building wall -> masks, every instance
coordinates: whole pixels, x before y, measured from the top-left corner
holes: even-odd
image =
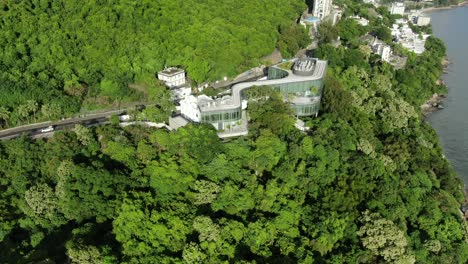
[[[420,26],[425,26],[429,24],[430,24],[430,17],[424,16],[419,16],[417,19],[417,25]]]
[[[321,19],[324,17],[328,16],[330,14],[332,5],[332,0],[314,0],[313,12],[313,16],[317,17]]]
[[[158,73],[158,79],[163,81],[165,82],[167,86],[171,87],[180,86],[185,84],[185,74],[184,72],[180,72],[172,75],[167,75]]]
[[[268,79],[271,80],[284,78],[284,77],[288,76],[288,72],[284,70],[274,67],[269,67],[268,70]]]
[[[391,14],[395,14],[404,15],[405,9],[404,5],[400,3],[393,3],[391,7],[390,12]]]
[[[323,86],[323,80],[313,80],[309,81],[306,81],[289,83],[285,83],[273,86],[272,87],[280,92],[285,96],[291,94],[299,96],[318,96],[321,94]],[[315,89],[313,88],[316,87]]]
[[[180,101],[180,108],[182,115],[195,122],[200,122],[201,118],[201,114],[198,107],[197,102],[197,100],[195,96],[190,95],[183,100]]]
[[[297,116],[308,116],[317,115],[317,114],[320,109],[320,100],[317,101],[319,102],[313,102],[315,103],[301,105],[297,104],[292,104],[291,107]]]
[[[390,59],[391,49],[389,46],[385,46],[382,48],[382,52],[381,56],[383,60],[389,62]]]
[[[201,122],[206,123],[213,123],[228,122],[237,121],[241,119],[242,115],[241,116],[242,111],[241,108],[237,108],[233,110],[227,110],[208,112],[201,112]]]

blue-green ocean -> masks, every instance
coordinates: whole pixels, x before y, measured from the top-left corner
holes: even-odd
[[[448,73],[443,76],[449,90],[448,95],[443,104],[445,109],[433,113],[430,118],[430,122],[437,131],[446,156],[448,158],[459,175],[463,180],[466,186],[468,186],[468,6],[446,10],[439,10],[430,13],[432,26],[434,35],[444,40],[447,47],[447,52],[448,58],[451,63],[448,67]]]

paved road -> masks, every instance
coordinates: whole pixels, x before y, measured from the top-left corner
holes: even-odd
[[[49,126],[54,126],[54,131],[61,130],[74,127],[77,124],[81,124],[85,126],[90,126],[95,125],[104,124],[109,122],[109,118],[113,115],[119,115],[125,113],[127,109],[117,110],[96,114],[91,114],[84,117],[72,118],[67,119],[53,122],[51,121],[27,125],[3,130],[0,130],[0,140],[5,140],[13,138],[19,137],[24,134],[31,136],[32,138],[49,137],[54,133],[50,132],[42,133],[40,130]]]

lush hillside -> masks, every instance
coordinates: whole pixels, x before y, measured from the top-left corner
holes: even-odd
[[[326,86],[323,111],[319,118],[307,121],[312,130],[306,135],[296,129],[288,106],[275,93],[252,100],[248,109],[251,117],[250,136],[222,143],[210,125],[192,125],[174,132],[138,127],[122,128],[110,125],[92,129],[77,127],[74,132],[58,132],[49,140],[31,140],[24,138],[0,143],[0,254],[4,263],[64,263],[68,261],[75,263],[385,263],[465,263],[468,259],[467,230],[459,211],[462,195],[460,182],[444,158],[435,133],[427,124],[421,121],[419,111],[405,100],[405,94],[395,92],[391,79],[397,74],[379,61],[370,61],[366,64],[357,61],[357,65],[344,65],[343,69],[332,66]]]
[[[0,143],[0,253],[3,263],[64,263],[68,260],[77,263],[394,263],[465,263],[468,257],[466,228],[458,210],[462,196],[460,184],[443,155],[435,133],[427,124],[422,123],[414,109],[399,96],[391,92],[388,77],[380,74],[370,76],[352,66],[344,73],[356,86],[345,85],[342,79],[330,78],[326,97],[328,102],[321,117],[310,122],[313,130],[307,135],[296,130],[287,105],[277,96],[251,103],[249,108],[252,118],[250,136],[225,143],[220,141],[211,126],[191,126],[172,132],[135,127],[125,128],[106,126],[92,130],[80,127],[74,132],[58,132],[50,141],[19,139]]]
[[[31,0],[27,1],[0,1],[0,108],[0,125],[16,124],[20,121],[41,118],[49,119],[59,117],[64,113],[78,112],[82,103],[88,108],[98,105],[104,105],[119,101],[143,101],[148,99],[144,92],[155,87],[153,80],[156,72],[165,66],[180,65],[187,70],[190,78],[196,82],[218,79],[224,76],[231,76],[259,63],[259,58],[270,53],[278,46],[288,57],[298,47],[291,35],[296,36],[298,32],[304,36],[304,32],[293,23],[307,6],[300,0],[241,1],[187,0],[132,1],[124,0],[104,1],[48,0]],[[137,83],[140,89],[128,89],[128,83]]]
[[[210,125],[191,125],[172,132],[137,126],[122,128],[116,125],[87,128],[78,125],[73,132],[59,131],[49,140],[21,138],[0,143],[0,263],[448,263],[466,263],[468,259],[468,230],[459,210],[463,197],[461,183],[444,157],[434,130],[420,118],[419,102],[434,91],[445,89],[435,83],[442,71],[441,62],[445,49],[441,41],[434,38],[428,40],[425,55],[410,57],[406,69],[397,71],[371,53],[356,40],[363,31],[342,23],[332,30],[347,36],[342,47],[335,49],[324,39],[315,55],[331,60],[324,93],[322,110],[318,118],[305,120],[312,129],[306,134],[293,127],[295,120],[281,96],[267,89],[249,93],[249,136],[222,142]],[[359,8],[348,1],[350,8],[359,12]]]

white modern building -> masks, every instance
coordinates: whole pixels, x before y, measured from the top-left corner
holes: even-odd
[[[231,88],[231,94],[216,98],[212,98],[205,95],[201,95],[197,97],[190,95],[180,101],[180,109],[182,116],[194,122],[207,123],[212,124],[218,131],[233,130],[242,125],[245,116],[244,111],[247,106],[247,102],[242,96],[243,91],[255,86],[259,87],[268,86],[282,93],[297,117],[304,116],[316,116],[319,111],[324,80],[327,66],[327,62],[313,58],[305,57],[300,59],[294,59],[281,64],[269,67],[267,79],[236,83]]]
[[[390,62],[391,54],[392,56],[392,51],[391,47],[384,42],[380,40],[376,37],[370,44],[370,46],[372,50],[373,53],[379,55],[382,59],[383,60],[387,62]]]
[[[425,26],[430,24],[431,20],[432,19],[428,16],[422,16],[422,15],[417,17],[417,23],[415,23],[419,26]]]
[[[397,2],[396,3],[392,3],[390,10],[390,13],[393,14],[404,15],[405,9],[405,7],[403,3]]]
[[[420,26],[425,26],[430,24],[431,18],[423,13],[422,15],[420,11],[413,11],[408,15],[408,19],[414,24]]]
[[[329,15],[332,9],[332,0],[314,0],[313,11],[313,16],[318,18],[321,19]]]
[[[177,68],[173,67],[170,67],[158,72],[158,79],[164,82],[168,87],[173,88],[181,86],[185,84],[186,82],[185,75],[185,71],[182,69]]]

